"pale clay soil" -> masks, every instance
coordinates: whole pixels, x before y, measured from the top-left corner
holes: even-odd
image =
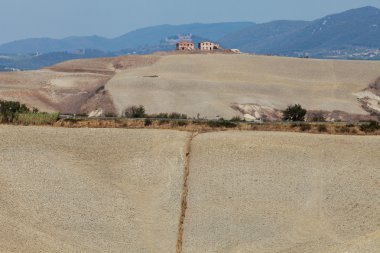
[[[357,99],[363,91],[380,76],[380,62],[372,61],[342,61],[260,56],[241,54],[170,54],[139,56],[125,56],[113,58],[75,60],[62,63],[43,70],[14,73],[0,73],[0,99],[16,100],[46,111],[59,111],[63,113],[88,113],[100,109],[109,113],[121,113],[131,105],[144,105],[150,114],[176,111],[193,117],[200,116],[214,119],[218,116],[228,118],[241,114],[231,108],[232,104],[253,104],[282,110],[291,104],[299,103],[309,110],[321,110],[328,111],[339,110],[354,114],[368,114]],[[378,96],[368,103],[376,107],[380,98]]]
[[[329,253],[374,253],[380,251],[380,201],[379,197],[380,137],[372,136],[365,137],[263,132],[240,132],[234,131],[199,134],[189,143],[191,133],[162,130],[88,129],[67,129],[61,128],[0,126],[0,252],[176,252],[177,234],[183,192],[183,177],[185,164],[189,165],[187,208],[185,214],[182,252],[207,252],[235,253],[240,252]],[[186,156],[188,144],[192,152]]]
[[[185,132],[147,130],[76,129],[25,127],[0,127],[0,252],[172,252],[176,245],[184,159],[183,155],[186,141],[189,135]]]
[[[231,104],[257,104],[282,110],[291,104],[299,103],[309,110],[324,110],[329,111],[338,110],[356,114],[368,114],[361,107],[355,94],[365,89],[380,76],[380,62],[360,61],[343,61],[304,59],[247,55],[233,55],[217,54],[203,55],[175,55],[163,56],[157,63],[144,67],[118,72],[107,84],[107,88],[112,96],[117,111],[122,112],[126,107],[137,104],[143,104],[149,113],[171,112],[175,111],[187,114],[192,117],[199,116],[215,119],[217,115],[228,119],[240,114],[231,108]],[[156,75],[156,78],[146,77]]]

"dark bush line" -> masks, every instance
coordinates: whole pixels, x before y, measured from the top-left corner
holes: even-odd
[[[367,133],[377,131],[375,130],[380,130],[380,126],[379,122],[375,121],[370,121],[370,122],[366,124],[362,124],[360,127],[360,130]]]
[[[144,106],[140,105],[138,106],[132,106],[127,108],[124,112],[124,116],[130,118],[146,118],[145,110]]]
[[[129,107],[124,111],[123,116],[124,116],[128,118],[141,118],[160,119],[188,119],[187,115],[175,112],[169,113],[150,114],[146,114],[145,106],[141,105],[135,105],[130,107]]]
[[[318,127],[318,131],[322,133],[323,132],[327,132],[328,130],[326,126],[324,125],[319,125]]]
[[[234,128],[238,126],[239,125],[235,123],[227,120],[221,119],[216,121],[211,121],[207,122],[207,125],[213,128],[223,128],[221,127],[228,128]]]

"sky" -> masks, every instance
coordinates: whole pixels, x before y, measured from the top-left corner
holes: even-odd
[[[64,38],[69,36],[98,35],[111,38],[119,36],[133,30],[144,27],[165,24],[208,23],[219,22],[242,21],[251,21],[259,23],[275,20],[285,19],[290,20],[313,20],[331,14],[354,8],[363,7],[369,5],[380,8],[380,0],[233,0],[191,0],[187,1],[175,0],[0,0],[0,44],[20,39],[39,37]]]

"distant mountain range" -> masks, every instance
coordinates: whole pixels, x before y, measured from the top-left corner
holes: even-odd
[[[0,46],[0,53],[7,54],[18,54],[45,53],[49,53],[59,51],[72,51],[80,49],[89,49],[100,50],[106,52],[118,51],[126,49],[137,49],[143,47],[159,45],[169,37],[177,35],[193,35],[206,38],[210,40],[216,40],[229,34],[253,25],[255,23],[247,22],[238,22],[234,23],[197,24],[177,25],[163,25],[145,28],[130,32],[117,38],[112,39],[96,36],[70,37],[62,39],[39,38],[20,40],[4,44]]]
[[[276,21],[268,23],[255,25],[227,35],[220,39],[220,43],[227,47],[235,47],[247,52],[253,52],[262,54],[301,55],[309,54],[311,56],[322,58],[361,58],[366,59],[370,57],[379,59],[376,49],[380,48],[380,10],[373,7],[365,7],[358,9],[350,10],[342,13],[328,16],[311,22],[299,21]]]
[[[146,54],[158,51],[167,51],[174,50],[176,41],[186,38],[198,42],[202,40],[209,40],[220,43],[224,48],[237,48],[244,52],[262,54],[320,58],[353,59],[380,59],[380,9],[372,7],[363,7],[332,15],[313,21],[289,21],[283,20],[260,24],[249,22],[217,23],[213,24],[164,25],[145,28],[134,31],[113,39],[96,36],[72,37],[61,39],[40,38],[21,40],[0,45],[0,71],[5,68],[36,69],[66,60],[81,58],[90,58],[112,56],[127,54]]]

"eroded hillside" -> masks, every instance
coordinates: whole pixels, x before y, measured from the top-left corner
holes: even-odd
[[[259,56],[243,54],[190,54],[162,53],[157,55],[136,56],[70,61],[39,71],[0,74],[0,99],[17,100],[47,111],[59,111],[63,113],[89,113],[96,110],[106,114],[120,114],[130,105],[144,105],[148,113],[175,112],[184,113],[191,117],[204,117],[214,119],[218,117],[230,118],[237,115],[246,116],[247,119],[268,119],[277,120],[281,116],[278,112],[290,104],[298,103],[312,111],[323,111],[330,120],[344,120],[348,121],[365,119],[371,113],[380,115],[378,78],[380,74],[380,62],[372,61],[342,61],[303,59],[279,57]]]
[[[127,56],[123,57],[81,60],[75,60],[59,64],[43,70],[11,73],[0,73],[0,99],[11,100],[16,100],[44,111],[57,111],[62,113],[81,114],[87,114],[95,110],[101,110],[105,114],[117,114],[112,99],[106,86],[107,82],[115,76],[116,72],[132,68],[144,66],[155,63],[159,58],[155,56],[146,57],[142,56]]]

